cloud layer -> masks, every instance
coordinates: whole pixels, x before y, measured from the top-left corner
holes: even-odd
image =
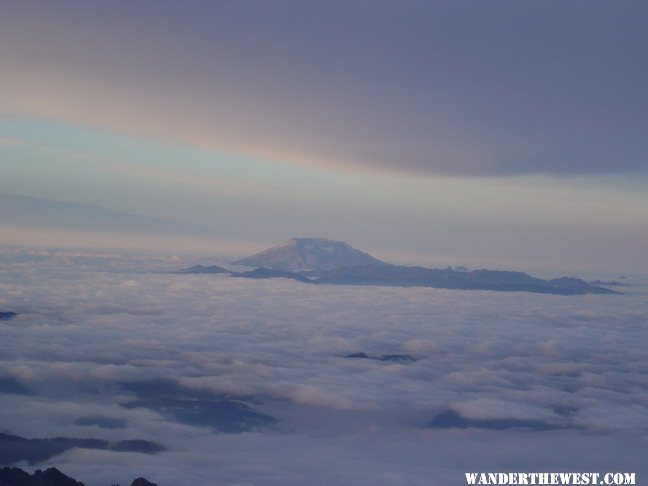
[[[442,484],[463,484],[463,472],[474,470],[626,470],[645,474],[645,430],[648,414],[645,295],[637,286],[626,295],[577,297],[420,289],[309,286],[285,280],[258,281],[214,275],[177,275],[155,272],[187,264],[183,261],[94,254],[28,254],[4,251],[0,274],[0,308],[18,311],[18,316],[1,324],[0,379],[0,424],[4,431],[27,437],[60,436],[93,437],[112,442],[138,438],[161,444],[169,450],[153,456],[127,452],[75,449],[50,461],[91,486],[129,480],[140,474],[160,484],[230,483],[237,484],[429,484],[431,478]],[[189,423],[150,404],[162,383],[178,391],[182,400],[238,399],[255,411],[278,419],[275,425],[237,434],[223,434],[200,422]],[[416,362],[398,363],[344,357],[357,351],[377,356],[400,353],[418,357]],[[463,421],[459,428],[447,428],[432,420],[451,409]],[[139,399],[141,406],[122,406]]]

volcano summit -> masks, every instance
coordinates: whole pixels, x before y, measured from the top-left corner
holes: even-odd
[[[360,265],[372,265],[381,266],[387,264],[362,251],[355,249],[343,242],[320,238],[293,238],[279,245],[252,256],[238,260],[233,264],[255,267],[264,267],[279,270],[295,271],[300,270],[329,270]]]

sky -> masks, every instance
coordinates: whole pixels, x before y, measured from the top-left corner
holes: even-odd
[[[225,239],[261,249],[294,236],[320,236],[342,240],[385,259],[401,263],[463,264],[496,268],[590,270],[627,273],[648,272],[648,89],[648,7],[645,2],[460,2],[347,2],[67,1],[51,2],[6,0],[0,4],[0,192],[96,206],[106,209],[199,225],[215,230]],[[0,243],[29,245],[74,244],[78,236],[54,237],[51,230],[25,231],[11,238],[9,229],[1,231]],[[115,247],[130,244],[126,235],[103,239]],[[181,252],[183,244],[170,240],[167,248]],[[218,247],[210,240],[202,249]]]

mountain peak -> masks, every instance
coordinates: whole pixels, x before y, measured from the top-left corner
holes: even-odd
[[[344,242],[324,238],[296,237],[297,238],[292,238],[266,251],[282,248],[296,248],[304,250],[323,251],[332,252],[336,250],[346,250],[359,251],[352,248],[351,246]]]
[[[358,265],[385,265],[385,263],[364,252],[353,248],[345,242],[322,238],[316,238],[296,237],[255,255],[234,262],[234,264],[257,267],[265,267],[277,270],[328,270]]]

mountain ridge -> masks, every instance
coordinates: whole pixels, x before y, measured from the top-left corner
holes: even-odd
[[[465,290],[520,291],[561,295],[606,294],[616,294],[620,293],[606,288],[591,285],[580,279],[572,277],[564,277],[548,280],[541,279],[522,272],[480,269],[469,271],[456,271],[451,268],[441,269],[433,269],[417,266],[410,267],[406,266],[389,265],[382,267],[368,265],[344,268],[330,271],[320,271],[313,283],[320,284],[419,287],[423,287]]]
[[[0,192],[0,226],[7,226],[101,231],[123,233],[143,233],[155,235],[174,234],[205,236],[217,236],[221,233],[200,225],[111,210],[93,205],[53,200],[30,196]]]
[[[239,273],[225,270],[219,267],[206,267],[198,265],[176,273],[214,273],[209,268],[218,268],[219,273],[229,273],[231,277],[260,279],[275,278],[286,278],[309,284],[315,284],[410,287],[422,287],[464,290],[480,290],[541,293],[560,295],[619,294],[614,290],[594,285],[575,277],[562,277],[546,280],[518,271],[486,270],[469,270],[465,267],[434,269],[417,266],[400,266],[383,262],[342,242],[320,238],[294,238],[255,255],[233,262],[238,265],[257,266],[255,270]],[[357,261],[370,262],[357,264]]]

